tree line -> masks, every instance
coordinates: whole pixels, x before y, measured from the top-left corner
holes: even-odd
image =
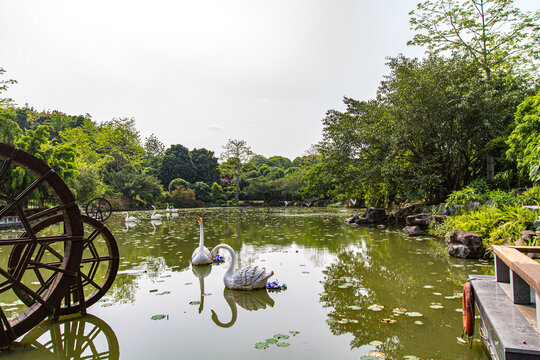
[[[244,140],[229,139],[219,156],[204,148],[191,150],[178,143],[166,148],[154,134],[142,141],[133,119],[123,118],[97,123],[88,115],[68,115],[59,111],[41,112],[27,106],[17,108],[10,99],[0,97],[0,141],[12,143],[48,162],[64,179],[82,203],[96,196],[107,196],[117,208],[143,208],[153,204],[173,203],[177,206],[195,206],[244,201],[263,201],[267,204],[319,200],[323,202],[356,199],[360,205],[387,206],[407,201],[419,200],[431,203],[444,202],[449,194],[478,181],[493,189],[508,189],[532,184],[540,178],[540,100],[538,71],[540,62],[540,10],[533,14],[516,9],[513,0],[439,0],[420,3],[410,14],[411,29],[416,32],[408,44],[427,47],[425,58],[419,59],[399,55],[387,58],[388,73],[380,83],[375,98],[367,100],[344,98],[345,111],[329,110],[323,120],[323,140],[301,156],[292,160],[281,156],[266,157],[255,154]],[[1,185],[14,189],[23,186],[27,180],[11,173],[11,181]],[[15,80],[0,80],[0,94],[13,84]]]

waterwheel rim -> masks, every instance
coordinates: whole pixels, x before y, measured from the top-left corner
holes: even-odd
[[[3,163],[0,169],[0,199],[5,205],[0,211],[0,220],[12,212],[16,213],[27,235],[23,238],[12,238],[0,234],[0,249],[11,254],[12,248],[17,245],[24,248],[18,262],[11,267],[3,261],[0,265],[0,300],[11,297],[15,287],[35,300],[26,310],[17,312],[13,317],[9,318],[3,306],[0,306],[0,345],[4,346],[30,330],[49,315],[55,315],[64,295],[75,280],[82,254],[84,229],[79,209],[72,193],[58,174],[41,160],[11,145],[0,143],[0,159]],[[50,270],[54,273],[48,280],[48,286],[38,293],[34,285],[24,283],[23,277],[28,268],[31,259],[39,244],[45,243],[62,244],[64,255],[55,268]],[[34,227],[37,222],[58,213],[63,219],[65,230],[63,236],[41,237],[35,234]],[[50,207],[36,214],[30,214],[23,204],[42,191],[51,196]],[[10,192],[6,191],[4,184],[12,175],[14,170],[30,181],[15,191]]]

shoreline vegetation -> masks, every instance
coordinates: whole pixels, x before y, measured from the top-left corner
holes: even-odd
[[[82,206],[95,197],[105,197],[116,210],[139,210],[172,205],[177,208],[197,207],[211,204],[285,205],[370,207],[396,210],[404,203],[423,204],[434,215],[447,215],[422,230],[446,239],[455,229],[479,234],[484,249],[493,244],[514,244],[524,238],[523,231],[533,231],[537,215],[522,206],[540,204],[540,79],[538,75],[540,54],[540,12],[524,12],[515,7],[512,0],[449,1],[439,0],[421,3],[409,13],[411,29],[416,33],[408,45],[426,46],[426,56],[421,59],[398,55],[387,58],[388,72],[381,82],[373,99],[361,100],[344,97],[344,111],[329,109],[323,119],[323,140],[292,160],[279,155],[267,157],[254,153],[245,140],[224,139],[221,154],[202,148],[189,149],[181,144],[166,146],[153,134],[142,140],[133,118],[117,118],[101,122],[93,120],[91,115],[70,115],[57,110],[40,111],[28,105],[18,106],[3,94],[17,81],[6,77],[6,70],[0,67],[0,141],[14,145],[46,162],[61,176]],[[5,194],[19,194],[33,179],[13,169],[9,171],[1,185]],[[36,192],[34,201],[45,201],[46,193]],[[529,233],[526,244],[537,244],[538,240]]]

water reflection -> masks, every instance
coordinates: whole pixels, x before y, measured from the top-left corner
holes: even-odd
[[[13,344],[14,350],[3,355],[9,355],[11,359],[29,360],[62,359],[113,360],[119,359],[119,344],[116,336],[112,328],[99,318],[91,315],[76,315],[63,318],[58,321],[46,320],[30,332],[18,343]]]
[[[247,291],[231,290],[224,287],[223,296],[231,311],[231,320],[225,324],[218,319],[218,316],[213,309],[211,310],[213,322],[218,326],[224,328],[228,328],[233,326],[237,319],[237,304],[246,310],[251,311],[255,311],[264,309],[268,306],[273,307],[275,302],[269,295],[266,289],[251,291]]]
[[[407,240],[394,238],[390,241],[381,241],[340,253],[336,261],[328,266],[324,272],[325,278],[323,282],[324,292],[320,294],[320,300],[326,308],[331,308],[327,322],[334,335],[350,334],[354,336],[351,342],[351,348],[370,347],[386,354],[387,358],[400,358],[405,353],[410,352],[422,358],[451,354],[455,349],[455,339],[461,331],[457,313],[461,305],[460,291],[463,277],[457,285],[448,267],[446,257],[442,257],[425,246],[421,248]],[[479,359],[482,355],[481,345],[476,343],[473,350],[465,353],[458,359]],[[372,341],[380,344],[371,346]],[[433,348],[439,349],[434,354]]]
[[[151,220],[150,222],[153,228],[153,231],[151,233],[153,236],[156,232],[156,226],[158,226],[162,225],[162,221],[160,220]]]
[[[200,300],[199,312],[200,314],[203,310],[204,304],[204,299],[206,295],[204,289],[204,278],[211,274],[212,269],[212,265],[211,264],[209,265],[192,265],[192,271],[195,276],[199,279],[200,295]]]
[[[136,225],[136,223],[134,222],[125,222],[125,229],[122,230],[127,233],[130,228],[134,228]]]

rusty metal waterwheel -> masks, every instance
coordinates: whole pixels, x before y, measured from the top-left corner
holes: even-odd
[[[57,315],[66,315],[78,312],[86,313],[86,308],[94,304],[105,295],[113,283],[119,268],[119,252],[114,236],[104,224],[90,217],[83,215],[82,219],[84,225],[83,252],[79,270],[75,281],[65,293]],[[53,249],[46,243],[41,243],[36,250],[28,268],[31,272],[26,277],[27,281],[34,283],[39,283],[42,288],[47,288],[49,285],[42,274],[43,266],[57,266],[59,262],[65,255],[62,249]],[[35,224],[33,228],[36,234],[45,236],[52,233],[62,232],[65,227],[64,220],[61,215],[54,215]],[[23,246],[17,245],[12,249],[8,263],[11,270],[15,264],[19,263],[24,250]],[[18,289],[13,289],[18,297],[28,306],[32,306],[35,301],[24,292]],[[35,266],[36,262],[42,266]],[[24,233],[22,237],[28,236]]]
[[[31,155],[11,145],[0,143],[0,223],[3,218],[17,216],[25,234],[2,231],[0,235],[0,347],[5,347],[12,341],[27,332],[48,316],[57,315],[60,303],[77,279],[83,248],[83,238],[84,230],[80,211],[72,193],[57,173],[42,161]],[[53,215],[57,215],[62,219],[63,229],[57,233],[40,234],[35,225]],[[54,262],[40,261],[36,254],[44,248],[62,255]],[[9,264],[8,256],[17,246],[20,256]],[[41,209],[34,212],[28,209],[28,204],[35,201],[39,202]],[[40,273],[40,280],[36,282],[28,281],[29,276],[36,273],[37,268]],[[22,304],[18,299],[20,294],[33,301],[31,305]]]

